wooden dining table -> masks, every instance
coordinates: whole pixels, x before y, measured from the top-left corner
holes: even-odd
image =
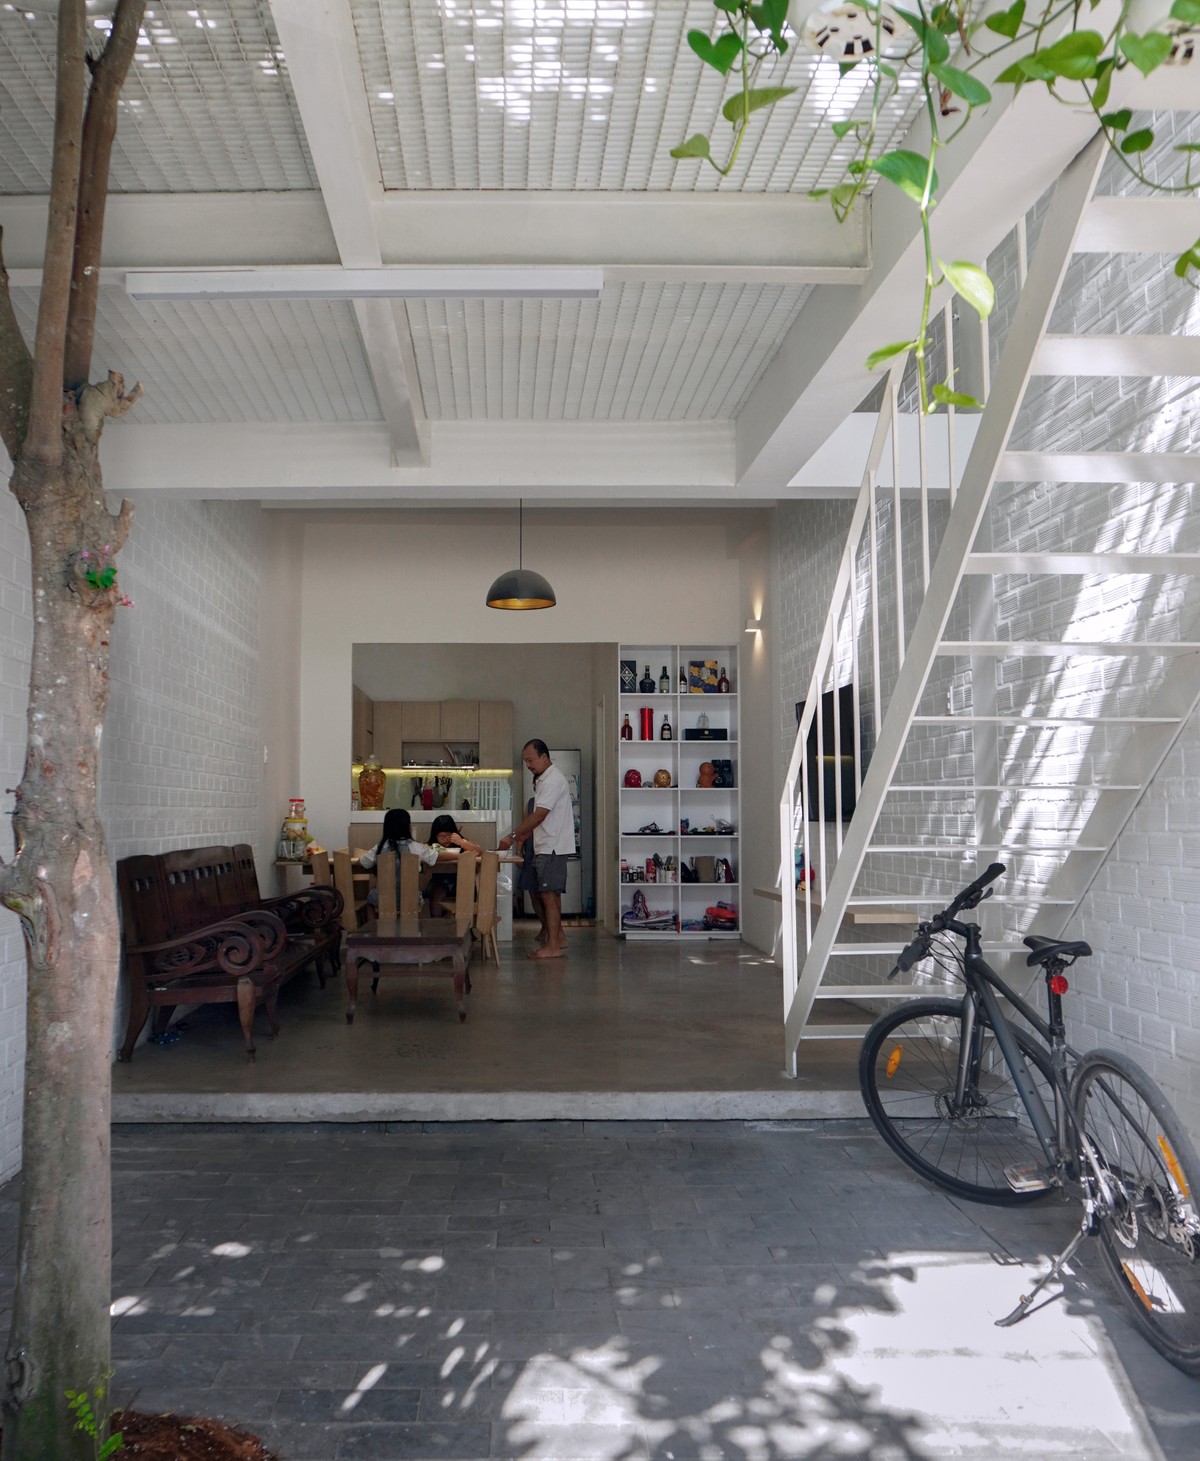
[[[466,995],[470,989],[469,965],[472,947],[472,919],[469,914],[458,918],[395,917],[373,920],[348,936],[345,972],[348,1000],[346,1022],[353,1023],[357,1002],[359,961],[368,961],[378,966],[371,974],[373,981],[386,976],[447,976],[452,978],[460,1022],[466,1019]],[[429,967],[449,960],[449,967]]]

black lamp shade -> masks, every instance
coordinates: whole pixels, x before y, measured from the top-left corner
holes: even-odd
[[[486,602],[488,607],[505,610],[530,610],[550,608],[556,605],[556,596],[548,581],[540,574],[522,567],[504,572],[495,581],[487,593]]]

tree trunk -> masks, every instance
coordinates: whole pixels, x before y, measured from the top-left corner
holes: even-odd
[[[107,701],[109,634],[119,590],[88,582],[109,562],[126,534],[127,515],[114,520],[105,508],[96,451],[103,415],[93,428],[68,411],[61,464],[50,468],[24,457],[17,465],[11,484],[25,511],[31,541],[34,627],[26,762],[15,813],[16,857],[3,873],[4,903],[20,915],[27,944],[28,983],[23,1172],[16,1299],[7,1355],[3,1453],[4,1461],[85,1461],[95,1455],[93,1438],[76,1431],[65,1392],[108,1387],[111,1238],[110,1167],[110,1072],[119,941],[114,888],[97,807],[98,746]],[[93,1404],[102,1427],[109,1409],[107,1398]]]

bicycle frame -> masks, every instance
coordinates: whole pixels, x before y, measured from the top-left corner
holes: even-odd
[[[981,1002],[1050,1169],[1058,1172],[1063,1166],[1063,1154],[1068,1149],[1067,1124],[1071,1119],[1066,1074],[1066,1057],[1078,1055],[1065,1042],[1060,1011],[1054,1008],[1058,997],[1052,994],[1051,1022],[1045,1020],[992,969],[981,954],[981,933],[979,925],[948,920],[944,928],[964,939],[963,972],[966,989],[963,998],[963,1027],[956,1087],[956,1103],[964,1107],[973,1065],[978,1059],[976,1014]],[[997,994],[998,990],[1047,1043],[1057,1098],[1057,1121],[1052,1117],[1032,1078]]]

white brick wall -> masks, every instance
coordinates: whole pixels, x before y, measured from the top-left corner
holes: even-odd
[[[112,638],[110,702],[102,752],[100,800],[111,857],[207,842],[257,841],[260,746],[258,569],[262,554],[262,517],[255,504],[178,503],[146,500],[138,506],[130,539],[120,559],[120,583],[135,607],[118,609]],[[31,615],[24,520],[9,493],[0,503],[0,771],[8,788],[20,780],[24,749]],[[19,1167],[24,1033],[24,950],[15,917],[0,910],[0,1181]],[[4,856],[11,854],[11,833],[5,832]]]

